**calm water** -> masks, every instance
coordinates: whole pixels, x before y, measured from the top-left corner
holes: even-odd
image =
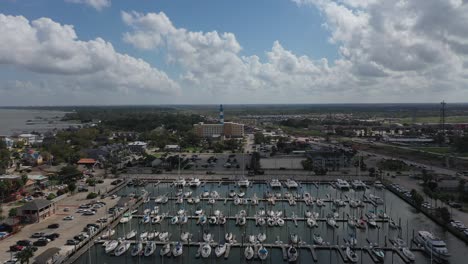
[[[20,109],[0,109],[0,136],[9,136],[15,133],[28,133],[33,131],[40,132],[44,132],[55,128],[60,129],[66,128],[73,124],[62,122],[59,120],[64,116],[65,112],[58,111],[36,110],[31,109],[26,110]],[[32,124],[27,124],[28,119],[32,121]]]
[[[200,241],[204,231],[209,230],[214,236],[214,241],[223,241],[225,232],[231,232],[236,236],[236,240],[240,241],[243,235],[257,234],[263,232],[267,234],[267,239],[265,243],[274,243],[279,235],[280,240],[286,243],[291,233],[296,233],[308,244],[313,244],[312,238],[314,233],[321,235],[325,241],[334,244],[344,244],[343,239],[355,232],[358,240],[358,246],[368,246],[367,238],[373,242],[379,241],[379,245],[384,246],[387,239],[396,237],[400,231],[390,229],[386,223],[379,223],[380,229],[354,230],[348,227],[346,222],[339,223],[339,228],[335,229],[328,228],[325,222],[319,222],[319,228],[308,228],[305,221],[298,221],[297,228],[292,221],[287,221],[283,227],[255,227],[255,220],[247,220],[247,225],[240,227],[235,225],[235,220],[228,220],[227,224],[223,226],[207,224],[203,226],[196,225],[196,219],[191,220],[185,225],[171,225],[168,218],[158,225],[140,224],[138,218],[133,218],[131,222],[124,224],[119,224],[116,229],[116,237],[120,237],[130,230],[135,228],[138,232],[151,231],[167,231],[172,234],[171,241],[179,241],[181,231],[188,231],[193,234],[192,241]],[[377,210],[385,210],[397,223],[401,220],[402,226],[401,235],[403,239],[411,239],[413,231],[428,230],[445,240],[452,255],[450,263],[466,263],[462,256],[468,252],[466,245],[449,233],[444,231],[425,216],[415,210],[389,191],[370,189],[365,191],[382,197],[385,201],[385,205],[379,205]],[[232,248],[228,259],[216,258],[213,249],[211,259],[195,259],[197,247],[184,247],[184,254],[178,258],[159,257],[159,247],[153,257],[132,257],[130,253],[131,249],[123,256],[117,257],[105,254],[102,245],[96,245],[90,249],[89,253],[82,256],[75,263],[131,263],[248,263],[243,254],[244,249]],[[160,205],[160,212],[167,212],[173,216],[178,209],[183,208],[189,211],[189,215],[193,215],[196,207],[201,206],[208,217],[217,208],[227,215],[233,216],[243,209],[252,217],[259,208],[270,210],[281,210],[289,217],[294,211],[298,217],[303,217],[306,209],[319,212],[320,217],[325,217],[335,207],[330,203],[321,208],[314,206],[307,207],[304,203],[298,202],[296,206],[291,206],[286,202],[277,202],[274,207],[262,201],[258,206],[248,205],[235,205],[231,202],[218,201],[213,206],[202,200],[198,205],[180,204],[175,204],[175,200],[169,200],[168,204]],[[362,198],[364,191],[351,191],[344,192],[338,191],[327,185],[321,185],[318,190],[315,186],[303,184],[295,193],[310,192],[312,196],[324,198],[329,193],[332,198],[348,196],[355,198]],[[201,194],[205,189],[209,191],[217,190],[225,198],[230,188],[238,191],[237,187],[229,185],[208,184],[193,190],[193,196]],[[318,263],[344,263],[336,251],[317,250]],[[161,184],[156,187],[148,185],[144,188],[153,196],[169,193],[173,195],[175,189],[170,187],[166,184]],[[366,203],[364,208],[356,209],[351,209],[347,206],[338,209],[340,215],[347,214],[359,216],[375,208],[371,205]],[[247,189],[245,197],[250,197],[255,193],[261,198],[265,192],[270,190],[268,186],[263,184],[255,184]],[[281,249],[269,249],[269,256],[265,263],[283,263]],[[313,263],[309,250],[301,250],[299,263]],[[388,252],[384,263],[404,263],[399,257]],[[430,263],[429,258],[421,253],[415,252],[417,259],[415,263]],[[359,250],[359,263],[373,263],[367,253],[361,254]],[[121,196],[138,190],[132,187],[127,187],[120,191]],[[140,213],[146,208],[153,208],[155,204],[151,201],[139,207]],[[285,193],[286,189],[282,188],[280,192]]]

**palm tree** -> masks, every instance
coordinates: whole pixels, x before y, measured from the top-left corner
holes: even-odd
[[[33,257],[34,253],[31,247],[27,247],[27,248],[21,251],[16,255],[18,259],[21,264],[29,264],[29,259]]]

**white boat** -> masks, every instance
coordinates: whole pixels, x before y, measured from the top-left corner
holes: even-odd
[[[133,249],[132,247],[131,255],[134,256],[140,255],[143,251],[143,246],[142,242],[137,242],[139,243],[134,244]]]
[[[170,243],[166,243],[160,250],[160,255],[163,256],[167,255],[171,250]]]
[[[355,251],[354,251],[348,246],[345,251],[347,257],[349,261],[353,263],[357,263],[358,261],[358,256]]]
[[[225,237],[226,242],[231,243],[233,239],[233,234],[231,233],[227,233],[226,232]]]
[[[234,200],[234,205],[239,205],[241,203],[241,199],[239,197],[235,197]]]
[[[181,224],[186,224],[188,221],[188,217],[185,215],[181,215],[183,216],[179,217],[179,224],[183,225]]]
[[[177,224],[179,220],[179,217],[177,216],[173,216],[171,219],[171,224]]]
[[[257,217],[256,220],[256,225],[262,226],[266,224],[266,221],[264,217]]]
[[[155,231],[153,232],[149,232],[148,235],[147,239],[150,240],[152,240],[158,237],[159,233],[160,232]]]
[[[173,183],[175,187],[183,187],[187,184],[186,183],[185,179],[181,178],[177,180]]]
[[[153,217],[151,221],[152,224],[156,224],[161,223],[164,217],[165,216],[160,215],[156,215],[158,216]]]
[[[374,228],[378,227],[377,226],[377,223],[375,219],[373,218],[371,218],[367,220],[368,226]]]
[[[208,258],[211,254],[212,249],[210,245],[208,244],[210,243],[207,243],[203,244],[203,245],[201,249],[201,256],[204,258]]]
[[[115,230],[113,229],[109,229],[107,230],[102,234],[101,238],[103,239],[107,239],[111,237],[115,234]]]
[[[404,248],[401,248],[402,254],[406,257],[411,261],[415,261],[415,257],[414,253],[412,253],[410,249],[406,247],[402,247]]]
[[[207,221],[207,217],[203,214],[198,217],[197,224],[204,225]]]
[[[379,261],[383,262],[385,258],[385,254],[383,250],[377,247],[373,247],[371,248],[371,252]]]
[[[188,191],[186,192],[185,192],[183,196],[186,198],[190,197],[192,195],[192,191]]]
[[[236,196],[236,192],[235,191],[231,189],[229,192],[228,196],[229,194],[229,198],[230,196],[232,198]]]
[[[320,235],[316,234],[314,234],[313,237],[314,244],[319,245],[323,245],[324,243],[323,239]]]
[[[219,257],[225,253],[226,249],[227,248],[226,243],[220,243],[215,249],[215,254],[218,258]]]
[[[169,233],[167,232],[160,232],[159,235],[159,240],[162,241],[166,241],[169,237]]]
[[[349,217],[347,222],[349,227],[352,229],[355,229],[357,225],[356,219],[354,218]]]
[[[148,242],[145,247],[144,252],[144,256],[148,257],[149,256],[153,255],[154,251],[155,253],[156,247],[156,243],[153,241],[149,242]]]
[[[353,180],[351,183],[351,184],[353,188],[354,189],[358,190],[362,190],[366,189],[366,184],[360,180]]]
[[[159,212],[159,206],[154,206],[153,211],[152,209],[150,214],[153,215],[157,215]]]
[[[114,254],[115,256],[119,256],[123,254],[130,248],[131,244],[130,242],[126,241],[123,242],[115,249]]]
[[[257,239],[255,235],[249,235],[248,238],[249,242],[253,244],[257,243]]]
[[[328,219],[327,217],[327,223],[330,227],[334,228],[338,227],[337,226],[336,220],[332,217],[329,217]]]
[[[236,220],[237,225],[242,226],[246,224],[246,217],[243,216],[239,216]]]
[[[142,219],[142,223],[146,224],[150,222],[151,220],[150,216],[148,215],[144,215]]]
[[[193,198],[193,203],[198,204],[200,202],[200,198],[201,197],[197,196]]]
[[[308,217],[310,218],[307,218],[307,225],[310,227],[317,227],[318,225],[317,221],[313,218],[312,217]]]
[[[208,232],[204,232],[203,236],[203,240],[208,243],[212,241],[213,240],[212,238],[212,234]]]
[[[109,253],[115,250],[119,244],[119,241],[117,240],[111,240],[113,241],[108,241],[110,242],[106,245],[105,250],[106,253]]]
[[[202,197],[205,198],[207,198],[210,194],[207,190],[203,190],[205,191],[202,193]]]
[[[132,214],[128,213],[125,213],[119,221],[121,223],[125,223],[129,222],[132,218]]]
[[[342,190],[348,190],[350,189],[350,185],[346,180],[338,179],[337,178],[336,185],[337,187]]]
[[[125,238],[128,240],[129,240],[135,237],[137,233],[135,230],[132,230],[126,234]]]
[[[278,226],[281,226],[279,227],[284,226],[285,222],[282,218],[278,218],[276,222]]]
[[[390,228],[394,229],[398,229],[399,227],[395,222],[393,219],[389,219],[389,224]]]
[[[245,249],[244,254],[246,259],[249,260],[253,259],[254,255],[254,251],[252,246],[247,246]]]
[[[265,260],[268,256],[268,251],[263,245],[259,248],[258,253],[258,255],[261,260]]]
[[[181,241],[186,243],[190,240],[191,234],[188,232],[182,232],[181,235]]]
[[[450,256],[447,248],[445,242],[437,238],[431,233],[427,231],[418,231],[418,235],[415,237],[415,241],[422,247],[427,254],[438,260],[443,262],[447,262]]]
[[[208,221],[210,225],[211,224],[213,225],[217,223],[217,219],[216,216],[211,216]]]
[[[291,234],[290,236],[290,240],[292,244],[296,244],[299,243],[299,238],[297,234]]]
[[[277,188],[281,188],[281,184],[279,180],[277,179],[272,179],[270,182],[270,186],[272,189]]]
[[[266,234],[264,233],[259,233],[257,236],[258,241],[261,243],[263,243],[266,239]]]
[[[195,211],[195,215],[199,216],[200,215],[203,213],[203,209],[200,207],[198,207]]]
[[[140,234],[140,239],[143,240],[147,239],[148,237],[148,232],[144,232]]]
[[[220,225],[224,225],[225,224],[227,220],[225,216],[224,215],[220,215],[222,216],[219,216],[218,220],[218,224]]]
[[[287,256],[288,262],[295,262],[297,261],[299,252],[298,251],[295,247],[291,246],[290,246],[287,251]]]
[[[245,196],[245,192],[241,191],[236,195],[239,195],[237,196],[241,198]]]
[[[316,202],[317,206],[321,207],[325,205],[323,200],[321,199],[317,199]]]
[[[183,251],[183,246],[180,242],[176,242],[174,246],[172,251],[172,255],[175,257],[179,257],[178,256],[182,255]]]
[[[288,189],[297,188],[298,188],[298,183],[295,181],[291,179],[287,179],[284,184],[285,184],[285,185]]]
[[[192,187],[196,187],[200,186],[201,182],[200,179],[196,178],[194,178],[189,182],[189,186]]]
[[[250,185],[250,181],[247,179],[241,179],[243,180],[239,180],[237,183],[238,186],[241,187],[249,187]]]

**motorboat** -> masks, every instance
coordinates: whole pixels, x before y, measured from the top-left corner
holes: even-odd
[[[285,184],[285,185],[288,189],[297,188],[298,188],[298,183],[295,181],[291,179],[287,179],[284,184]]]
[[[195,215],[199,216],[199,215],[203,214],[203,209],[201,207],[197,207],[197,209],[195,211]]]
[[[234,200],[234,205],[239,205],[241,203],[241,199],[239,197],[235,197]]]
[[[266,239],[266,234],[264,233],[259,233],[257,236],[258,241],[261,243],[263,243]]]
[[[359,207],[360,204],[358,200],[351,199],[350,201],[349,199],[349,205],[351,208],[355,208]]]
[[[233,198],[234,197],[236,196],[236,192],[235,191],[231,189],[229,192],[229,197]]]
[[[179,180],[174,181],[174,183],[173,183],[175,187],[183,187],[187,184],[186,183],[185,179],[181,178],[177,179]]]
[[[378,216],[379,218],[383,219],[387,219],[390,217],[384,212],[386,211],[381,211],[383,210],[379,211]]]
[[[374,183],[374,187],[378,189],[383,189],[384,187],[384,186],[381,181],[375,181]]]
[[[296,244],[299,243],[299,238],[297,234],[291,234],[290,236],[290,240],[292,244]]]
[[[164,217],[165,216],[160,215],[156,215],[158,216],[153,217],[151,221],[152,224],[156,224],[161,223]]]
[[[290,246],[287,251],[287,256],[288,262],[296,262],[298,258],[299,252],[294,246]]]
[[[177,224],[179,220],[179,217],[177,216],[173,216],[171,219],[171,224]]]
[[[285,222],[282,218],[278,218],[276,222],[278,226],[281,226],[279,227],[284,226]]]
[[[241,191],[236,195],[241,198],[245,196],[245,192],[243,191]]]
[[[253,198],[252,196],[251,201],[252,205],[258,205],[259,201],[258,200],[258,196],[257,198],[256,193],[254,193]]]
[[[159,212],[159,206],[154,206],[153,211],[152,209],[150,214],[153,215],[157,215]]]
[[[184,200],[183,196],[179,196],[178,198],[177,196],[177,199],[175,203],[178,204],[182,204],[183,202],[183,198]]]
[[[246,224],[246,217],[242,216],[241,216],[236,219],[237,225],[242,226]]]
[[[384,261],[385,257],[385,254],[383,250],[377,247],[373,247],[370,249],[372,254],[380,261]]]
[[[257,217],[256,220],[256,225],[262,226],[266,224],[266,221],[264,217]]]
[[[310,227],[314,227],[318,226],[318,224],[315,218],[311,217],[310,217],[308,218],[307,219],[307,225]]]
[[[329,217],[328,219],[327,217],[327,223],[330,227],[335,228],[338,226],[335,219],[333,217]]]
[[[203,199],[204,198],[207,198],[210,194],[207,190],[204,190],[202,194]]]
[[[323,245],[323,239],[320,235],[316,234],[314,234],[314,244],[319,245]]]
[[[180,238],[181,236],[181,241],[186,243],[190,240],[191,234],[188,232],[182,232]]]
[[[270,182],[270,187],[273,189],[277,188],[281,188],[281,184],[279,180],[277,179],[272,179]]]
[[[213,240],[212,238],[212,234],[208,232],[204,232],[203,236],[203,240],[208,243],[212,241]]]
[[[188,191],[186,192],[182,195],[186,198],[190,197],[192,195],[192,191]]]
[[[220,196],[218,192],[216,191],[212,191],[210,194],[211,198],[219,198]]]
[[[257,243],[257,239],[255,235],[249,235],[248,238],[249,242],[253,244],[256,244]]]
[[[207,221],[207,217],[203,214],[198,217],[197,224],[204,225]]]
[[[153,232],[149,232],[148,235],[147,239],[150,240],[152,240],[158,237],[159,233],[160,232],[155,231]]]
[[[336,183],[336,187],[342,190],[348,190],[350,189],[350,185],[346,180],[338,179],[337,179]]]
[[[205,245],[204,243],[201,249],[201,256],[204,258],[208,258],[211,254],[212,249],[209,243],[205,243]]]
[[[406,247],[402,247],[404,248],[401,248],[402,253],[406,258],[407,256],[407,259],[411,261],[415,261],[415,257],[414,253],[412,253],[410,249]]]
[[[227,233],[226,232],[225,237],[226,242],[230,242],[228,243],[232,242],[233,238],[233,234],[231,233]]]
[[[143,214],[146,215],[150,214],[151,210],[152,209],[147,208],[145,210],[144,208]]]
[[[438,260],[443,262],[447,262],[450,256],[445,242],[440,239],[436,238],[433,234],[427,231],[418,231],[418,235],[415,238],[416,243],[423,247],[424,251],[429,255]]]
[[[160,241],[164,241],[168,240],[169,236],[169,233],[167,232],[162,232],[160,233],[159,234],[159,239]]]
[[[218,257],[222,256],[225,252],[227,247],[226,243],[219,243],[217,247],[215,249],[215,253],[216,257]]]
[[[358,261],[358,256],[356,252],[354,251],[348,246],[345,251],[347,257],[349,261],[353,263],[357,263]]]
[[[105,250],[106,251],[104,252],[109,253],[115,250],[119,244],[119,241],[117,240],[112,240],[106,245]]]
[[[165,243],[167,244],[164,244],[162,248],[160,250],[160,256],[164,256],[168,254],[171,250],[170,243]]]
[[[132,249],[131,254],[133,257],[139,255],[143,252],[143,246],[142,242],[139,242],[135,244],[134,245]]]
[[[210,198],[208,201],[209,204],[215,204],[216,200],[214,198]]]
[[[182,196],[183,194],[183,189],[178,189],[176,193],[175,192],[175,196]]]
[[[135,230],[132,230],[126,234],[125,238],[128,240],[129,240],[135,237],[137,233]]]
[[[273,219],[275,218],[269,217],[267,219],[268,226],[272,227],[276,225],[277,225],[277,220]]]
[[[197,196],[193,198],[193,203],[198,204],[200,202],[200,198],[201,197]]]
[[[377,223],[375,219],[373,218],[371,218],[367,220],[367,222],[369,226],[370,227],[375,228],[377,227]]]
[[[119,256],[123,254],[130,248],[131,244],[130,242],[126,241],[123,242],[115,249],[114,254],[115,256]]]
[[[145,224],[149,223],[151,220],[150,216],[148,215],[144,215],[141,222]]]
[[[393,238],[393,244],[397,247],[406,247],[406,243],[403,239],[399,238],[395,238],[394,240]]]
[[[248,260],[249,260],[253,259],[254,255],[254,250],[252,246],[247,246],[244,251],[245,258]]]
[[[359,180],[353,180],[351,183],[351,184],[353,188],[353,189],[358,190],[364,190],[366,189],[366,185],[363,181]]]
[[[178,256],[182,255],[183,251],[183,246],[180,242],[176,242],[172,250],[172,254],[174,257],[178,257]]]
[[[268,251],[263,245],[259,248],[258,252],[258,256],[261,260],[265,260],[268,256]]]
[[[341,207],[345,206],[345,202],[343,200],[339,199],[336,199],[332,202],[334,202],[335,206],[340,207]]]
[[[140,236],[141,241],[142,240],[146,240],[148,236],[148,232],[144,231],[146,232],[141,233]]]
[[[105,231],[101,236],[102,239],[107,239],[111,237],[115,234],[115,230],[113,229],[109,229]]]
[[[227,220],[225,216],[223,215],[222,215],[218,217],[218,223],[219,225],[223,225],[225,224]]]
[[[350,235],[347,241],[348,241],[349,245],[352,246],[356,246],[358,241],[357,240],[356,236],[351,234]]]
[[[201,182],[200,179],[196,178],[194,178],[189,182],[189,186],[195,188],[199,186],[200,186]]]
[[[316,202],[317,206],[321,207],[325,206],[325,204],[323,200],[321,199],[317,199]]]
[[[149,256],[153,255],[154,251],[155,253],[156,247],[156,243],[153,241],[149,242],[148,242],[145,247],[144,252],[144,256],[148,257]]]
[[[250,185],[250,181],[247,179],[241,179],[243,180],[239,180],[237,183],[238,186],[241,187],[249,187]]]
[[[217,217],[215,216],[211,216],[208,221],[210,225],[211,223],[212,225],[217,224]]]
[[[179,223],[180,225],[185,224],[188,222],[188,217],[185,215],[183,215],[179,217]]]
[[[366,227],[366,223],[365,219],[361,218],[357,221],[357,223],[356,227],[361,229],[365,229]]]
[[[129,213],[125,213],[119,221],[121,223],[128,223],[132,218],[132,214]]]

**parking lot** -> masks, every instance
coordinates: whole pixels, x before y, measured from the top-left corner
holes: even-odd
[[[96,215],[85,215],[76,212],[78,208],[81,204],[89,203],[91,200],[85,200],[87,193],[76,193],[75,195],[65,198],[57,203],[57,207],[56,214],[47,218],[39,223],[26,225],[22,230],[10,237],[0,242],[0,259],[2,262],[11,258],[12,254],[9,250],[10,246],[14,245],[18,240],[29,240],[33,242],[37,240],[37,238],[31,238],[31,235],[37,232],[43,232],[46,234],[57,233],[61,236],[47,244],[47,246],[40,246],[34,255],[37,256],[48,248],[57,247],[62,249],[60,254],[65,255],[67,251],[72,250],[74,246],[66,246],[66,241],[79,234],[88,223],[96,223],[99,218],[108,216],[107,209],[113,206],[117,203],[118,199],[112,199],[109,197],[100,200],[107,204],[101,208],[96,209]],[[96,191],[101,191],[101,193],[105,193],[111,187],[110,182],[113,180],[105,180],[103,184],[98,184],[96,187]],[[59,228],[50,229],[47,227],[52,224],[59,224]],[[74,220],[64,220],[62,219],[69,215],[73,216]],[[65,208],[69,208],[68,212],[63,211]]]

